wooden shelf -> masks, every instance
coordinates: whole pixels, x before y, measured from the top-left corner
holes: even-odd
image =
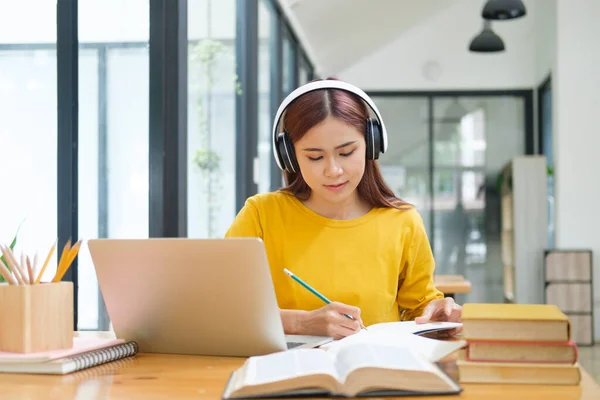
[[[543,254],[548,245],[547,234],[547,182],[546,157],[539,155],[516,157],[504,166],[502,173],[501,200],[501,256],[503,265],[504,283],[504,297],[506,302],[525,303],[544,303]]]
[[[571,322],[572,340],[579,345],[594,345],[593,285],[592,280],[592,250],[568,250],[558,249],[556,250],[546,250],[544,256],[545,302],[549,304],[555,304],[568,316]]]

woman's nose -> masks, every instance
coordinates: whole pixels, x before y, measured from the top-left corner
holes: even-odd
[[[331,159],[327,162],[326,167],[324,173],[326,177],[336,177],[342,174],[343,170],[339,164],[337,163],[335,159]]]

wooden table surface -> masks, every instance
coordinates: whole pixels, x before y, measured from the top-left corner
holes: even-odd
[[[227,379],[232,371],[240,366],[244,360],[239,358],[227,358],[171,355],[138,354],[137,356],[127,359],[62,376],[31,375],[19,374],[0,374],[0,399],[90,399],[220,399]],[[581,386],[498,385],[476,384],[461,384],[465,391],[459,396],[414,397],[420,399],[428,398],[440,400],[455,397],[462,399],[510,400],[525,399],[563,400],[580,399],[600,399],[600,388],[588,373],[583,370]],[[456,378],[456,369],[453,361],[447,361],[444,366]]]
[[[62,376],[15,374],[0,374],[0,399],[59,399],[63,400],[78,399],[90,400],[97,399],[220,399],[226,382],[231,372],[245,361],[241,358],[147,354],[141,353],[133,357]],[[582,381],[580,386],[500,385],[476,384],[461,384],[464,390],[459,396],[413,397],[416,399],[427,399],[448,400],[452,398],[465,399],[507,400],[534,399],[553,400],[600,399],[600,387],[586,371],[582,369]],[[454,357],[450,356],[442,364],[445,370],[455,379],[458,377]]]
[[[448,295],[471,293],[471,282],[467,280],[461,275],[434,275],[434,283],[435,287],[443,293]]]

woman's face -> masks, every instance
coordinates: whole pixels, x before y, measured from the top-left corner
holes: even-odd
[[[365,169],[365,141],[363,133],[353,126],[333,117],[328,117],[324,121],[310,129],[303,137],[294,144],[295,151],[302,176],[312,191],[311,195],[332,203],[339,203],[349,199],[355,192],[356,188],[361,180]]]

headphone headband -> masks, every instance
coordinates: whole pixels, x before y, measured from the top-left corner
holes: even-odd
[[[387,132],[381,115],[375,104],[365,92],[359,88],[346,82],[335,80],[321,80],[310,82],[299,87],[290,93],[283,101],[280,105],[274,119],[272,132],[273,152],[276,162],[282,170],[284,167],[277,155],[277,141],[278,129],[282,115],[290,103],[299,97],[309,92],[322,89],[337,89],[346,91],[354,94],[360,97],[369,107],[375,115],[381,126],[383,141],[383,152],[387,151]]]

